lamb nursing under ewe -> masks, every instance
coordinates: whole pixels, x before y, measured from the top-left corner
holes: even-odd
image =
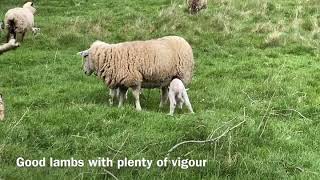
[[[188,42],[181,37],[175,36],[167,36],[162,38],[144,41],[125,42],[116,44],[109,44],[99,41],[94,42],[89,49],[86,50],[79,53],[85,60],[83,67],[85,74],[90,75],[94,73],[99,77],[103,79],[106,84],[111,90],[115,90],[119,88],[119,107],[122,106],[125,94],[130,87],[132,89],[132,93],[135,99],[135,104],[137,111],[141,110],[140,100],[139,99],[141,88],[160,88],[162,92],[160,106],[161,108],[168,97],[168,87],[172,79],[178,78],[186,85],[191,83],[194,65],[194,61],[192,49]]]

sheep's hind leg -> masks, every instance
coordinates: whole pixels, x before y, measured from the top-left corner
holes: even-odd
[[[141,86],[140,85],[138,86],[132,87],[132,93],[135,99],[135,103],[136,109],[137,111],[141,111],[142,109],[140,103],[140,98],[139,100],[141,90]]]
[[[128,88],[124,87],[120,87],[119,90],[119,105],[118,106],[119,108],[122,107],[124,101],[125,93],[126,93]]]
[[[109,100],[109,104],[112,106],[114,102],[114,98],[116,97],[117,93],[117,89],[110,89],[109,92],[109,97],[110,95]]]
[[[164,87],[162,87],[161,90],[161,97],[160,101],[159,108],[162,108],[165,102],[166,103],[168,99],[168,87],[166,86]]]

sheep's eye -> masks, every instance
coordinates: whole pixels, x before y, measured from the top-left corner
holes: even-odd
[[[31,2],[31,6],[35,5],[33,4],[35,3]]]

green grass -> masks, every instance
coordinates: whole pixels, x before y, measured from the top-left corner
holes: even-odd
[[[38,8],[36,23],[41,29],[41,34],[34,37],[29,34],[20,48],[0,56],[0,91],[4,94],[6,105],[6,121],[0,123],[0,179],[91,179],[112,179],[107,170],[120,179],[297,179],[318,179],[320,171],[320,136],[319,132],[320,102],[320,59],[319,55],[320,49],[320,6],[317,0],[302,1],[292,0],[277,1],[273,0],[210,0],[208,9],[194,16],[188,14],[183,0],[108,0],[76,0],[56,1],[44,0],[35,2]],[[193,47],[196,64],[193,81],[188,92],[196,114],[191,116],[186,110],[180,111],[173,117],[167,116],[168,106],[162,110],[158,108],[160,93],[156,90],[144,90],[141,101],[143,112],[135,112],[132,94],[122,109],[108,106],[108,92],[102,81],[94,77],[86,77],[82,70],[82,60],[76,53],[87,48],[96,39],[112,43],[157,38],[166,35],[179,35],[188,40]],[[214,143],[182,145],[170,154],[170,158],[205,159],[209,161],[208,166],[201,168],[192,168],[185,170],[173,167],[163,168],[153,167],[148,170],[141,168],[127,168],[119,170],[115,168],[91,168],[87,166],[80,168],[17,168],[15,162],[19,156],[29,159],[53,158],[60,159],[76,158],[86,160],[101,157],[139,159],[143,158],[156,160],[165,158],[169,149],[177,143],[188,140],[206,140],[210,135],[217,136],[243,120],[247,121]],[[2,0],[0,10],[2,19],[7,9],[23,4],[22,0]],[[5,34],[1,33],[0,42],[5,42]]]

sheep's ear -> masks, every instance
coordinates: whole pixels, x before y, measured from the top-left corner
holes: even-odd
[[[186,91],[189,91],[189,88],[187,88]]]
[[[79,52],[77,54],[83,57],[87,57],[89,55],[89,51],[87,50]]]

